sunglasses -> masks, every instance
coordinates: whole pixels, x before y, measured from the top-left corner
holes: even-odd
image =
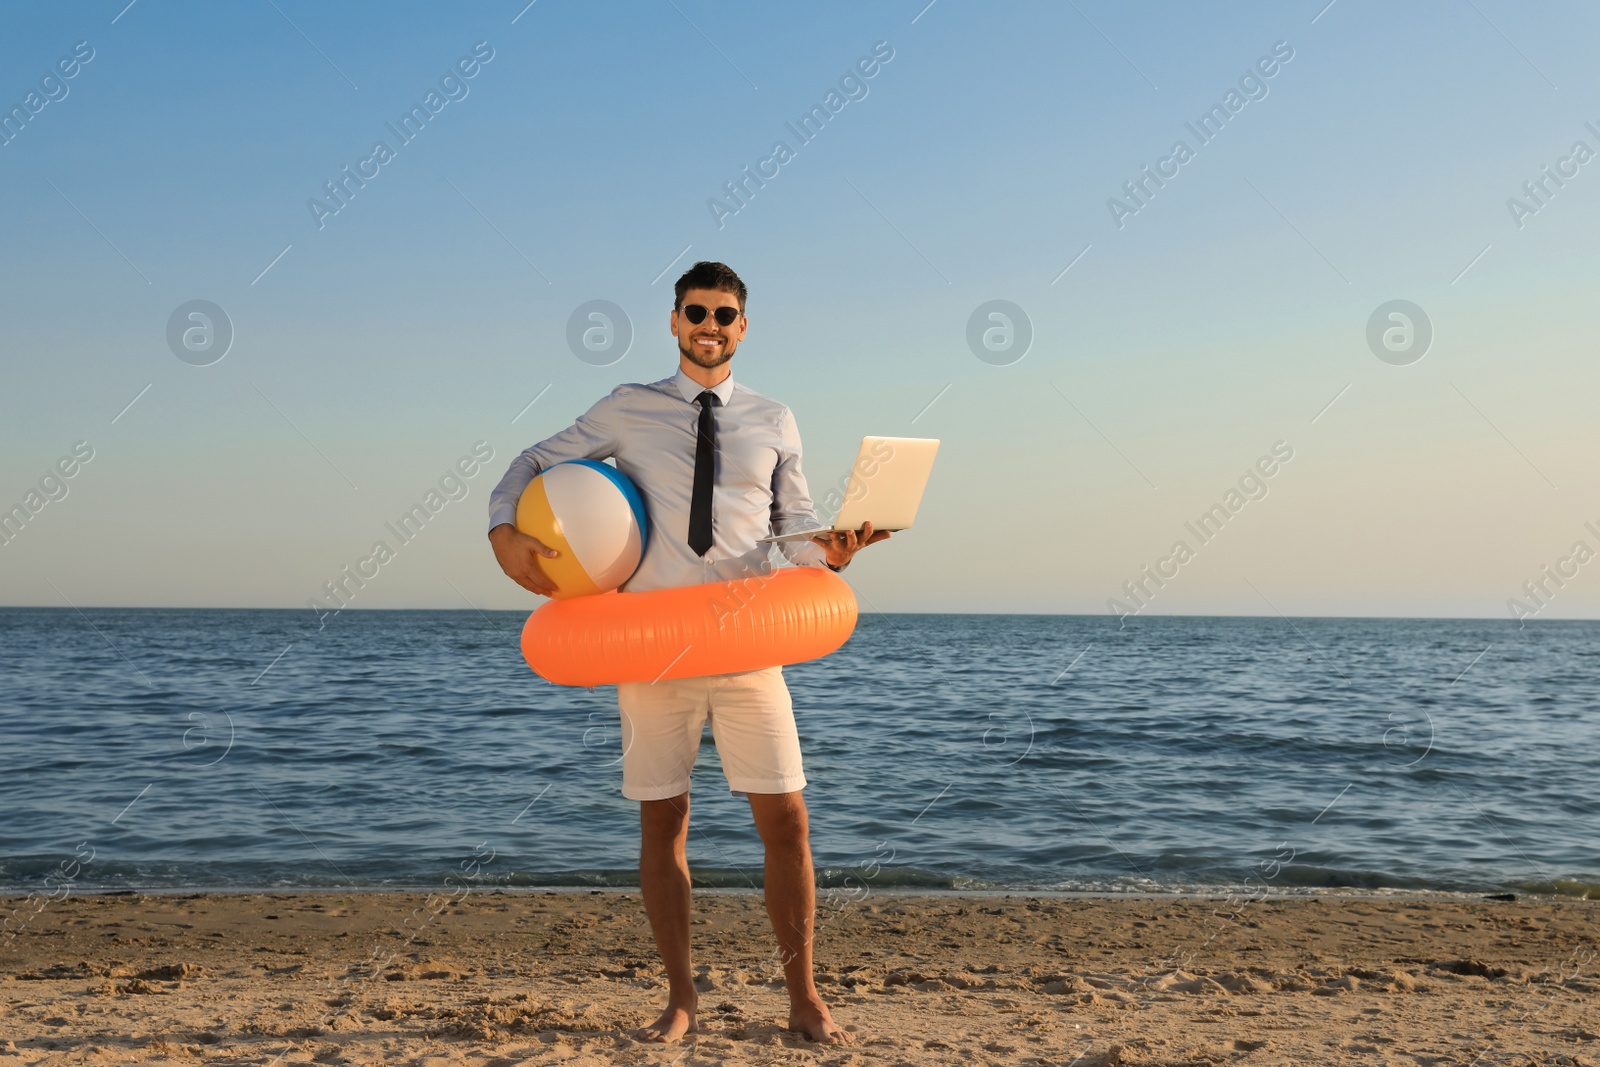
[[[708,312],[707,308],[698,304],[688,304],[681,307],[681,312],[690,323],[698,325],[704,321]],[[723,306],[715,309],[714,314],[716,322],[723,327],[731,326],[739,316],[741,312],[735,307]]]

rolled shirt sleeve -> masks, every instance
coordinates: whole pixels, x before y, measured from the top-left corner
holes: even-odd
[[[633,386],[620,386],[597,402],[570,427],[524,450],[515,457],[502,478],[489,495],[489,530],[501,524],[514,524],[518,502],[523,491],[538,473],[554,464],[579,459],[603,460],[616,454],[628,396]]]
[[[772,530],[775,535],[824,526],[817,516],[802,468],[802,444],[796,421],[791,410],[785,408],[781,417],[779,455],[773,471],[771,517]],[[779,549],[790,562],[797,565],[822,567],[827,566],[825,549],[813,540],[780,542]]]

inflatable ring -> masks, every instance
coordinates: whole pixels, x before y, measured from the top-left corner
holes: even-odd
[[[533,671],[555,684],[584,687],[731,673],[802,662],[825,656],[842,646],[852,633],[859,613],[850,585],[828,569],[795,565],[743,579],[639,592],[615,592],[550,601],[530,614],[521,636],[522,652]]]

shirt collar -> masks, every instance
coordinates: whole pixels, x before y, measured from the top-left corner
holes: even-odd
[[[673,379],[680,393],[686,402],[692,405],[697,403],[697,397],[707,388],[689,377],[680,367]],[[720,405],[725,408],[728,404],[734,387],[734,381],[731,374],[710,390],[717,396]]]

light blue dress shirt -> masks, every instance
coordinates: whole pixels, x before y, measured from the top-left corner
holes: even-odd
[[[786,405],[737,383],[730,375],[711,390],[717,396],[715,474],[713,488],[713,543],[702,559],[687,542],[701,386],[680,370],[673,376],[650,384],[621,384],[566,429],[520,452],[489,497],[490,528],[514,521],[519,495],[539,472],[556,463],[578,459],[614,459],[616,467],[637,486],[644,500],[651,529],[639,568],[620,589],[642,591],[755,576],[771,571],[771,545],[756,545],[757,538],[820,526],[801,466],[801,440],[793,414]],[[778,544],[783,554],[796,565],[826,567],[825,549],[813,541],[805,540]]]

